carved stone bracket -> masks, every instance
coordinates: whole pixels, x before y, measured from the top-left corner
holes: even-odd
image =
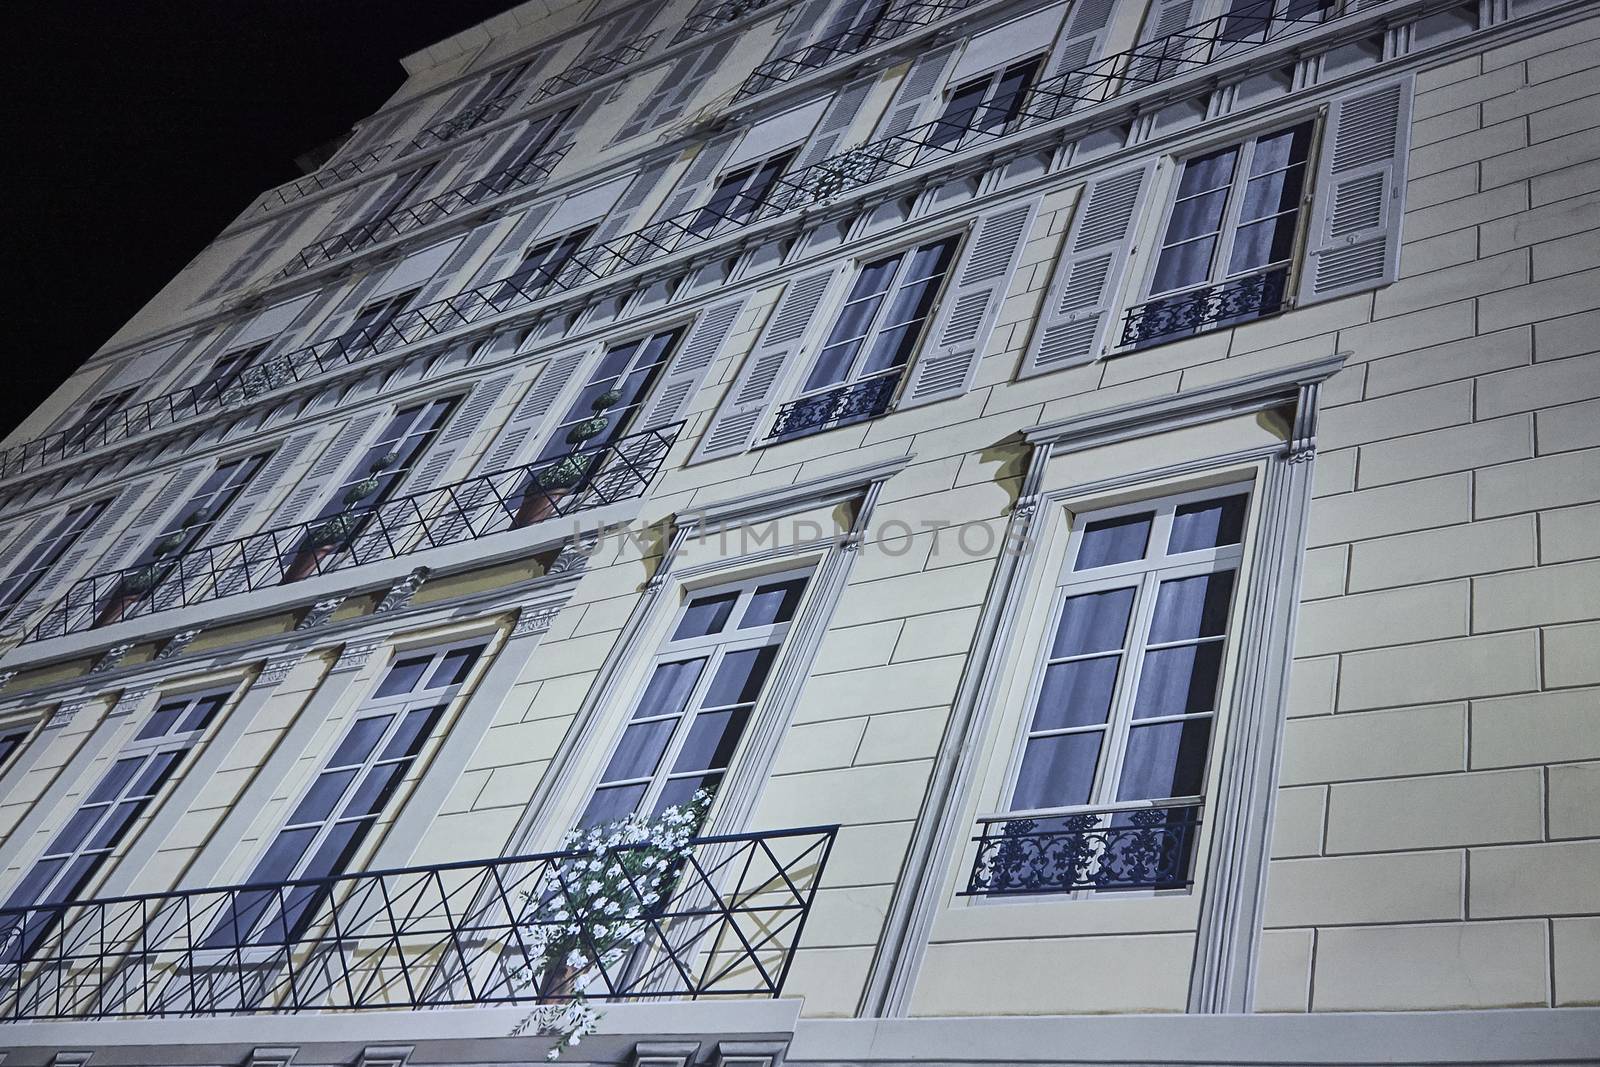
[[[722,1041],[717,1044],[712,1061],[712,1067],[781,1067],[788,1047],[787,1041]]]
[[[406,1045],[374,1045],[364,1048],[357,1062],[357,1067],[404,1067],[414,1050],[414,1046]]]
[[[130,642],[113,646],[108,649],[95,661],[90,670],[89,674],[99,674],[113,669],[128,652],[133,648],[134,644]]]
[[[82,1067],[89,1062],[93,1055],[92,1051],[75,1051],[59,1051],[50,1062],[50,1067]]]
[[[385,595],[375,609],[375,613],[380,613],[397,610],[405,607],[430,576],[431,570],[426,567],[418,567],[410,572],[405,578],[395,583]]]
[[[50,715],[43,725],[43,729],[48,730],[60,729],[70,724],[79,712],[88,705],[89,699],[76,699],[61,703]]]
[[[288,1067],[298,1052],[298,1047],[257,1047],[241,1062],[240,1067]]]
[[[131,688],[123,691],[107,714],[108,718],[120,717],[132,713],[136,708],[152,690],[153,686],[146,686],[139,688]]]
[[[560,610],[559,606],[549,605],[522,608],[511,631],[511,637],[516,638],[542,634],[548,631]]]
[[[589,559],[598,541],[598,535],[591,533],[576,536],[562,548],[548,570],[548,574],[559,574],[580,571],[586,568]]]
[[[299,651],[269,659],[258,676],[254,684],[258,686],[274,686],[282,682],[290,672],[303,658],[304,654]]]
[[[159,661],[170,659],[177,655],[202,632],[201,628],[194,628],[175,633],[164,643],[157,653],[155,659]]]
[[[330,621],[334,613],[344,602],[347,598],[342,595],[316,601],[294,627],[296,631],[308,630],[324,625]]]
[[[332,669],[333,673],[359,669],[365,665],[371,654],[382,646],[383,641],[372,641],[358,644],[347,644],[341,652]]]

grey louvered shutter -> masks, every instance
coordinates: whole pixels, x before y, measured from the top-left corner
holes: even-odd
[[[1157,0],[1147,12],[1135,57],[1129,65],[1127,76],[1134,89],[1141,83],[1153,83],[1168,78],[1179,72],[1183,60],[1204,43],[1177,32],[1191,25],[1196,0]]]
[[[475,275],[467,273],[467,269],[493,239],[498,229],[494,221],[479,225],[469,232],[451,253],[409,306],[416,308],[422,308],[468,289]],[[431,314],[428,317],[442,329],[451,327],[454,323]]]
[[[634,228],[634,217],[639,209],[655,191],[670,164],[670,160],[659,159],[645,162],[637,174],[596,230],[590,241],[591,246],[602,244]]]
[[[346,290],[335,311],[331,313],[316,331],[318,343],[337,339],[350,327],[364,306],[369,303],[373,294],[386,278],[388,270],[380,267],[363,276],[350,288]]]
[[[1103,47],[1105,35],[1116,0],[1076,0],[1052,53],[1047,69],[1047,78],[1053,78],[1087,67],[1097,59]],[[1065,90],[1070,93],[1083,83],[1078,79],[1069,79]]]
[[[22,624],[59,589],[62,584],[85,560],[99,557],[107,538],[154,480],[144,479],[130,485],[117,494],[55,565],[27,594],[7,617],[5,628],[9,631]],[[95,567],[96,572],[113,569],[109,565]]]
[[[918,124],[928,104],[941,96],[945,78],[956,57],[957,46],[952,45],[921,54],[914,60],[903,80],[884,119],[873,139],[880,140],[900,135]]]
[[[557,205],[558,201],[553,200],[531,206],[514,223],[481,268],[473,276],[470,285],[476,288],[504,278],[513,272],[530,246],[535,236]],[[492,225],[479,228],[489,233],[500,232]]]
[[[1413,84],[1410,76],[1343,95],[1331,101],[1322,150],[1319,155],[1306,258],[1299,289],[1298,303],[1304,305],[1367,290],[1392,282],[1397,277]]]
[[[954,283],[941,300],[940,308],[929,332],[930,340],[911,372],[911,377],[898,406],[904,408],[960,396],[968,390],[991,334],[1022,247],[1040,201],[1038,197],[992,211],[981,216],[954,275]]]
[[[374,420],[367,418],[356,418],[344,422],[302,480],[272,514],[266,526],[270,529],[290,526],[301,521],[326,494],[343,467],[357,455],[358,446],[367,433],[378,428]]]
[[[1071,230],[1067,233],[1045,301],[1024,358],[1020,376],[1025,377],[1091,361],[1102,351],[1131,249],[1134,223],[1149,184],[1153,163],[1140,168],[1094,179],[1079,197]]]
[[[0,579],[9,576],[13,564],[20,559],[23,553],[52,521],[64,518],[67,508],[54,512],[44,512],[25,524],[20,522],[0,529]]]
[[[146,505],[96,566],[96,570],[103,572],[117,570],[131,565],[155,535],[164,526],[164,522],[180,503],[187,501],[190,495],[213,464],[204,462],[190,465],[177,471]]]
[[[769,54],[770,60],[785,57],[800,49],[813,39],[834,0],[806,0],[808,1],[788,10],[789,19]]]
[[[738,37],[727,37],[711,43],[681,58],[672,65],[663,79],[619,130],[612,142],[616,143],[675,121],[684,114],[700,89],[716,70],[737,42]]]
[[[493,445],[476,467],[478,474],[505,470],[515,461],[527,440],[536,435],[555,401],[562,393],[575,372],[596,349],[593,344],[560,354],[549,359],[505,424]]]
[[[641,430],[657,429],[678,422],[744,308],[747,297],[741,297],[708,308],[700,315],[676,356],[670,364],[640,425]]]
[[[829,157],[840,147],[841,142],[858,115],[877,78],[875,74],[851,81],[837,91],[808,141],[790,170],[797,170],[811,166]]]
[[[592,34],[580,53],[580,58],[607,54],[622,47],[644,33],[664,5],[660,3],[651,3],[634,7],[611,18]]]
[[[670,219],[702,204],[706,198],[706,190],[741,137],[743,131],[734,131],[715,138],[705,143],[686,169],[672,192],[666,199],[652,221]]]
[[[788,285],[754,350],[746,358],[740,372],[716,412],[692,459],[697,462],[741,452],[748,446],[760,420],[783,381],[785,368],[800,350],[812,329],[818,308],[839,270],[831,268],[798,277]]]
[[[441,485],[451,466],[483,424],[488,414],[512,380],[513,375],[509,373],[477,382],[454,413],[449,422],[429,449],[425,458],[401,490],[402,494],[424,491]]]

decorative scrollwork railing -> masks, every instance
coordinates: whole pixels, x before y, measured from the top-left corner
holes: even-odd
[[[771,440],[799,437],[827,429],[877,417],[887,412],[894,397],[900,378],[899,370],[889,374],[867,379],[794,400],[779,409],[767,438]]]
[[[621,958],[592,950],[585,933],[572,950],[578,962],[525,973],[555,929],[594,928],[604,917],[585,914],[593,899],[572,886],[575,872],[596,859],[621,869],[633,845],[598,853],[569,851],[348,874],[339,877],[118,897],[0,911],[0,1019],[7,1022],[461,1007],[559,1001],[580,990],[591,998],[778,997],[802,934],[837,830],[836,826],[697,837],[659,904],[615,920],[614,940],[638,943]]]
[[[751,226],[828,203],[847,193],[1023,131],[1033,129],[1173,76],[1305,32],[1332,20],[1334,7],[1319,7],[1294,16],[1233,12],[1033,85],[1013,116],[996,123],[982,109],[954,118],[941,118],[828,158],[779,178],[759,201],[739,197],[721,216],[699,207],[578,251],[555,273],[528,281],[496,280],[401,314],[375,334],[352,345],[339,341],[324,342],[275,358],[273,374],[299,381],[298,371],[314,364],[323,370],[493,316],[704,244]],[[103,433],[59,432],[0,452],[0,478],[129,436],[117,426],[151,428],[174,421],[173,413],[198,412],[180,398],[159,397],[119,414]]]
[[[1159,340],[1196,334],[1284,311],[1288,268],[1280,267],[1260,273],[1149,301],[1128,310],[1125,315],[1119,345],[1131,348],[1143,347]]]
[[[402,207],[380,218],[369,221],[304,247],[275,277],[284,278],[414,231],[458,212],[468,210],[488,200],[513,191],[539,187],[570,149],[568,145],[547,152],[517,167],[505,168],[421,202]]]
[[[598,448],[484,474],[458,482],[211,545],[204,545],[138,565],[88,576],[73,584],[29,631],[28,641],[46,639],[241,593],[295,582],[309,577],[522,527],[644,495],[682,428],[680,423],[619,438]]]
[[[1180,889],[1192,884],[1191,865],[1200,822],[1199,801],[1177,801],[1055,816],[997,817],[980,820],[976,857],[963,895],[988,896],[1070,892],[1083,890]]]
[[[618,49],[580,59],[571,66],[547,79],[530,99],[532,103],[571,89],[581,88],[591,82],[639,59],[646,53],[660,33],[651,33],[635,39]]]

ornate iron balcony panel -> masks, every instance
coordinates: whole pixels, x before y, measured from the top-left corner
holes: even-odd
[[[1124,347],[1137,348],[1162,339],[1196,334],[1279,313],[1283,310],[1288,269],[1284,267],[1142,304],[1127,311],[1119,344]]]
[[[258,589],[282,585],[313,576],[522,527],[643,495],[681,430],[681,423],[622,437],[601,448],[511,468],[289,526],[281,527],[78,580],[29,632],[28,640],[46,639]]]
[[[981,820],[974,865],[963,896],[989,896],[1069,892],[1082,890],[1181,889],[1190,885],[1193,848],[1200,822],[1198,804],[1175,805],[1066,815]]]
[[[880,416],[888,410],[901,377],[898,372],[843,386],[793,401],[780,408],[772,429],[767,436],[768,440],[792,438]]]
[[[565,70],[548,78],[530,100],[531,103],[571,89],[581,88],[592,81],[639,59],[646,53],[659,34],[651,33],[635,39],[619,49],[581,59]]]
[[[778,997],[810,911],[837,830],[836,826],[699,837],[680,867],[629,887],[641,904],[628,915],[600,914],[574,875],[591,861],[622,870],[635,845],[598,853],[571,851],[350,874],[332,878],[131,896],[0,911],[0,1018],[7,1022],[460,1007],[562,1000],[580,989],[592,999],[637,998]],[[572,953],[527,973],[551,941]]]

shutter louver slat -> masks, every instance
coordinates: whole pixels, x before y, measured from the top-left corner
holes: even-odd
[[[1101,352],[1131,248],[1133,225],[1148,188],[1153,165],[1093,180],[1080,195],[1073,223],[1067,234],[1035,330],[1023,359],[1021,378],[1090,361]]]
[[[641,430],[656,429],[677,422],[717,355],[744,307],[746,300],[741,298],[708,308],[700,316],[665,374],[657,396],[642,420]]]

